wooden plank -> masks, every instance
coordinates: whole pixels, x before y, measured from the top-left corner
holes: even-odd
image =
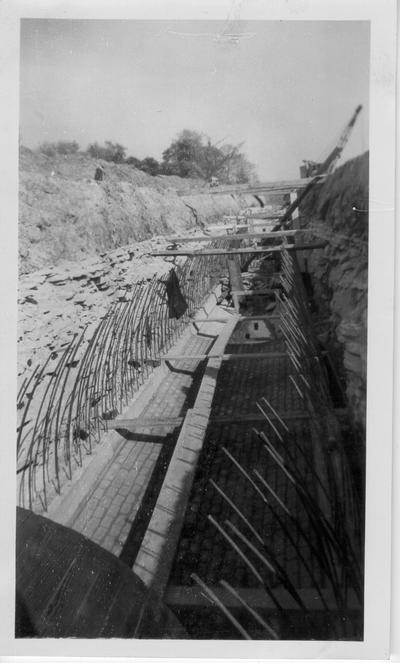
[[[240,353],[220,354],[216,354],[213,347],[213,352],[207,355],[206,354],[192,355],[177,355],[165,356],[154,358],[154,361],[202,361],[210,359],[220,359],[224,361],[229,360],[254,359],[267,358],[288,358],[291,356],[297,356],[293,353],[284,351],[285,352],[279,352],[275,351],[269,352]],[[327,354],[327,351],[323,350],[319,352],[318,356],[323,356]]]
[[[214,187],[209,189],[208,193],[213,194],[236,193],[240,194],[285,191],[289,193],[293,190],[305,188],[313,178],[304,178],[300,179],[284,180],[258,183],[254,185],[242,184],[243,185],[237,184]]]
[[[222,424],[265,421],[264,415],[259,411],[252,413],[245,413],[233,415],[219,415],[210,417],[210,423]],[[280,418],[286,421],[297,420],[308,420],[311,416],[307,410],[288,410],[286,411],[282,411],[278,413]],[[334,414],[340,419],[342,419],[349,415],[346,408],[334,408]],[[267,415],[272,419],[276,419],[276,416],[272,412]]]
[[[294,209],[291,216],[292,216],[293,227],[298,229],[299,217],[299,211],[298,206],[294,208]],[[293,190],[290,194],[290,204],[293,205],[297,200],[297,192]]]
[[[282,315],[278,314],[262,314],[260,315],[252,315],[248,316],[242,315],[240,316],[239,321],[250,320],[265,320],[263,319],[272,320],[280,320]]]
[[[274,295],[276,289],[270,288],[266,289],[250,290],[235,290],[231,289],[232,294],[236,293],[235,294],[243,296],[248,296],[259,295],[257,296],[266,295]]]
[[[190,321],[192,325],[193,324],[206,323],[208,322],[213,323],[220,323],[224,324],[229,321],[227,319],[215,318],[209,318],[207,319],[194,319]]]
[[[285,236],[292,236],[299,232],[308,232],[297,229],[292,229],[290,230],[269,231],[263,232],[230,234],[212,235],[203,235],[196,237],[183,236],[181,237],[171,237],[165,238],[165,242],[176,243],[205,242],[208,242],[223,239],[235,240],[240,240],[257,238],[270,239]],[[244,227],[248,229],[248,226]]]
[[[211,416],[210,423],[218,424],[243,423],[266,421],[265,416],[258,411],[253,413],[249,413],[232,415],[225,415]],[[310,418],[308,411],[293,410],[293,411],[280,412],[278,416],[284,420],[305,420]],[[275,415],[269,414],[271,419],[276,419]]]
[[[210,607],[210,602],[200,588],[195,586],[183,586],[169,585],[165,593],[164,602],[171,607]],[[234,587],[247,603],[256,609],[270,610],[276,614],[276,606],[264,590],[258,588]],[[330,589],[321,589],[322,593],[330,614],[334,612],[361,611],[360,605],[355,594],[350,590],[347,599],[346,607],[342,610],[338,609],[335,597]],[[326,610],[317,592],[312,588],[308,589],[296,588],[306,608],[311,611],[322,611]],[[299,605],[283,586],[274,588],[274,595],[284,610],[300,610]],[[241,604],[229,591],[219,585],[209,587],[227,608],[240,608]]]
[[[118,419],[107,422],[108,427],[112,429],[118,429],[135,430],[141,427],[152,427],[179,426],[184,422],[184,417],[174,417],[157,419],[151,418],[139,417],[130,419]],[[217,416],[212,416],[209,422],[221,424],[260,421],[265,421],[265,417],[258,411],[253,413],[245,413],[233,415]],[[279,415],[283,420],[309,419],[311,414],[306,410],[290,410],[280,412]],[[347,415],[347,409],[340,408],[334,410],[336,417],[343,417]],[[271,419],[277,418],[271,412],[269,415]]]
[[[242,214],[240,213],[236,215],[226,215],[222,216],[224,223],[230,223],[235,224],[235,222],[252,220],[256,220],[257,222],[268,221],[278,221],[283,214],[279,214],[271,215],[264,213],[264,214],[256,212],[255,214],[254,212],[250,214]]]
[[[233,299],[235,311],[239,313],[240,306],[241,300],[240,293],[243,289],[243,282],[241,272],[241,268],[239,256],[236,255],[232,257],[230,255],[228,258],[228,269],[229,273],[230,287]]]
[[[246,230],[251,231],[252,227],[253,229],[254,224],[249,225],[248,223],[244,224],[239,223],[232,225],[228,225],[220,226],[226,228],[227,230],[231,229],[232,230]],[[265,232],[275,232],[273,229],[275,225],[277,225],[281,217],[280,216],[278,220],[277,218],[277,224],[271,224],[271,229]],[[261,220],[255,225],[261,227],[265,225]],[[222,235],[223,237],[226,235]]]
[[[210,359],[233,360],[268,358],[276,358],[289,357],[291,353],[283,352],[243,353],[227,354],[217,354],[213,346],[213,352],[209,354],[187,355],[168,355],[157,358],[154,358],[154,361],[191,361],[193,360],[202,361]]]
[[[218,337],[212,348],[213,352],[218,356],[223,354],[224,350],[230,339],[240,317],[236,314],[232,314],[232,316],[229,320],[226,326]]]
[[[248,220],[246,219],[269,220],[276,220],[280,218],[284,213],[281,211],[274,214],[271,214],[263,211],[263,207],[259,210],[255,210],[253,208],[250,214],[238,214],[235,218],[243,219]],[[233,217],[226,216],[228,219]]]
[[[279,226],[280,217],[275,221],[277,222],[268,224],[260,220],[250,225],[247,223],[239,223],[227,224],[229,223],[211,225],[207,226],[204,230],[205,233],[209,232],[209,234],[216,233],[215,239],[222,238],[229,239],[232,235],[236,238],[237,231],[247,230],[248,232],[254,232],[254,224],[256,232],[275,232],[274,228]],[[226,233],[219,232],[220,229],[226,231]],[[267,230],[260,230],[260,228],[264,228],[267,227]]]
[[[275,252],[279,252],[285,250],[294,251],[320,249],[325,247],[329,242],[326,241],[322,242],[317,242],[299,245],[284,245],[268,247],[248,247],[233,249],[222,249],[222,248],[199,250],[168,250],[151,252],[147,255],[156,256],[186,256],[195,257],[197,256],[224,255],[228,256],[238,254],[258,254]]]
[[[160,418],[162,419],[138,417],[140,418],[126,419],[117,419],[106,422],[109,429],[122,429],[131,430],[143,427],[151,427],[180,426],[183,422],[183,417]]]

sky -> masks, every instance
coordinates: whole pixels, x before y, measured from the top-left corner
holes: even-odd
[[[84,150],[90,142],[111,140],[125,145],[129,156],[162,158],[162,153],[183,129],[191,129],[204,133],[214,142],[243,143],[242,150],[255,166],[260,180],[274,180],[297,177],[302,159],[322,160],[333,147],[358,104],[364,106],[343,155],[343,161],[368,150],[369,52],[369,22],[354,21],[203,21],[23,19],[21,23],[20,96],[20,140],[23,145],[34,148],[43,141],[76,140]],[[228,39],[225,34],[240,35]]]

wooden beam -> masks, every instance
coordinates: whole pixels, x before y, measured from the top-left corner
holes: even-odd
[[[271,295],[275,294],[276,289],[268,288],[270,289],[248,290],[237,290],[231,289],[231,293],[234,294],[241,296],[266,295],[271,294]]]
[[[239,321],[254,320],[265,320],[263,319],[271,320],[275,319],[276,320],[280,320],[282,315],[278,314],[262,314],[260,315],[252,315],[248,316],[242,315],[240,316]]]
[[[207,319],[203,319],[195,320],[197,319],[190,320],[191,324],[208,323],[206,322],[215,323],[219,323],[224,324],[228,322],[228,319],[213,318],[209,318]]]
[[[266,420],[264,415],[257,411],[258,412],[232,415],[226,415],[210,416],[210,423],[215,424],[221,424],[261,422],[265,422]],[[310,418],[308,411],[293,411],[280,412],[279,417],[284,420],[305,420]],[[276,419],[275,415],[269,414],[271,419]]]
[[[108,428],[115,430],[119,429],[134,430],[138,428],[159,427],[172,426],[176,427],[181,425],[183,421],[183,417],[159,418],[161,419],[140,417],[139,418],[127,419],[117,419],[109,421],[107,423]]]
[[[257,222],[258,225],[264,225],[263,222],[272,221],[278,222],[282,215],[283,214],[275,215],[262,215],[258,213],[253,213],[249,215],[238,213],[240,214],[234,215],[225,215],[222,217],[224,225],[235,225],[240,222],[247,222],[251,220]]]
[[[292,220],[294,228],[298,228],[299,218],[299,210],[297,205],[293,210],[292,216]],[[290,194],[290,204],[294,206],[294,203],[297,202],[297,192],[293,190]]]
[[[329,243],[325,241],[299,245],[284,245],[268,247],[258,247],[231,249],[221,249],[223,248],[200,250],[170,250],[150,252],[148,255],[155,256],[186,256],[195,257],[197,256],[224,255],[228,256],[238,254],[258,254],[274,252],[279,252],[285,250],[294,251],[319,249],[323,248]]]
[[[210,423],[217,424],[243,423],[252,422],[266,421],[265,416],[258,411],[253,413],[246,413],[231,415],[218,415],[210,417]],[[287,410],[278,412],[280,418],[286,421],[299,420],[306,420],[311,418],[310,413],[306,410]],[[345,408],[335,408],[333,411],[335,415],[340,419],[344,419],[348,414],[348,410]],[[269,413],[270,419],[276,419],[276,415]]]
[[[244,287],[241,273],[241,269],[240,260],[238,255],[228,256],[228,268],[230,284],[230,288],[234,304],[235,311],[239,313],[241,298],[240,293]]]
[[[217,232],[220,228],[227,231],[228,238],[231,234],[235,235],[236,231],[241,230],[249,230],[253,233],[255,224],[255,229],[262,228],[267,228],[266,232],[275,232],[274,229],[275,227],[279,227],[279,223],[281,216],[276,221],[276,223],[271,223],[267,224],[261,220],[255,220],[255,222],[250,225],[247,223],[236,223],[238,222],[231,223],[215,224],[211,224],[204,229],[204,233],[210,232],[210,234],[213,232]],[[225,237],[225,234],[220,233],[219,237]]]
[[[221,226],[228,230],[244,230],[246,229],[251,231],[254,227],[254,224],[249,225],[248,223],[244,224],[241,224],[238,223],[234,224],[228,224]],[[261,220],[256,224],[256,228],[258,226],[262,227],[267,224],[264,224]],[[271,224],[269,230],[265,232],[275,232],[273,229],[275,224]],[[280,219],[280,216],[278,220],[277,218],[277,226]],[[220,227],[219,223],[217,227]]]
[[[212,354],[184,355],[176,355],[155,357],[149,361],[202,361],[210,359],[233,360],[249,359],[272,358],[281,358],[285,357],[288,358],[292,353],[283,352],[243,353],[216,354],[213,352]]]
[[[285,351],[281,352],[275,351],[270,352],[238,353],[219,354],[211,353],[213,354],[185,355],[175,355],[150,358],[149,361],[202,361],[210,359],[233,360],[250,359],[273,358],[288,358],[291,356],[296,356],[294,353]],[[319,352],[318,356],[325,356],[329,351],[323,350]],[[311,357],[315,355],[307,355]]]
[[[209,600],[200,588],[193,586],[179,586],[169,585],[165,593],[163,599],[167,605],[194,608],[207,607],[211,609]],[[254,608],[264,609],[276,613],[276,606],[264,590],[258,588],[234,587],[245,601]],[[350,590],[347,599],[347,604],[345,608],[339,610],[333,592],[329,589],[321,589],[325,603],[329,610],[329,614],[333,612],[345,613],[349,611],[362,611],[360,605],[355,594]],[[295,588],[306,608],[311,611],[325,611],[326,609],[315,589],[309,589]],[[299,605],[283,586],[274,588],[274,595],[284,610],[300,610]],[[229,608],[240,608],[241,604],[229,591],[219,585],[215,585],[210,588],[220,600]]]
[[[226,185],[210,188],[207,193],[214,194],[227,194],[225,193],[249,194],[267,192],[275,193],[286,192],[290,193],[293,190],[305,188],[313,178],[301,178],[303,179],[287,180],[283,180],[271,182],[264,182],[251,185],[244,184]]]
[[[167,417],[158,419],[142,417],[128,419],[117,419],[107,422],[108,428],[114,430],[123,429],[134,432],[139,428],[166,427],[166,426],[177,427],[182,425],[185,417]],[[253,413],[240,413],[232,415],[222,415],[210,416],[209,423],[216,424],[244,423],[265,421],[265,416],[258,411]],[[305,420],[311,417],[310,413],[306,410],[289,410],[279,412],[279,417],[285,421],[298,420]],[[335,416],[342,419],[348,415],[347,409],[343,408],[338,408],[334,409]],[[275,419],[276,415],[269,413],[270,419]]]
[[[242,190],[234,189],[230,191],[224,190],[217,191],[215,190],[211,190],[211,194],[240,195],[251,195],[255,196],[265,194],[272,194],[277,195],[288,194],[292,190],[292,186],[285,186],[285,185],[274,187],[267,184],[258,188],[250,188],[246,190]]]
[[[261,207],[261,209],[256,211],[252,211],[251,214],[240,214],[236,215],[238,219],[243,219],[248,220],[246,219],[269,220],[276,220],[280,218],[283,214],[282,212],[274,214],[270,214],[263,212]],[[226,218],[232,218],[228,214]]]
[[[165,238],[165,242],[179,244],[183,243],[200,242],[208,242],[223,239],[235,240],[254,239],[272,239],[284,236],[292,236],[299,232],[308,232],[297,229],[292,229],[290,230],[269,231],[256,233],[244,233],[213,235],[203,235],[195,237],[186,236],[178,237],[171,237]]]
[[[242,321],[251,320],[275,319],[280,320],[282,314],[272,313],[270,314],[264,314],[244,315],[242,314],[237,317],[238,322]],[[205,318],[197,320],[194,319],[190,321],[192,324],[212,322],[215,323],[222,323],[224,324],[230,320],[228,319],[210,318],[208,319]],[[247,295],[248,291],[245,291]]]

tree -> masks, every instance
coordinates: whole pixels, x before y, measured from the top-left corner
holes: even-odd
[[[146,157],[145,159],[141,160],[135,157],[131,156],[126,159],[125,163],[145,172],[153,176],[158,175],[161,171],[161,165],[157,160],[152,157]]]
[[[221,165],[221,169],[220,180],[228,183],[255,183],[257,179],[254,165],[249,162],[243,153],[242,154],[238,148],[241,146],[224,145],[221,149],[227,157],[225,161]]]
[[[87,153],[91,156],[97,159],[104,159],[102,160],[118,163],[124,162],[126,153],[126,148],[121,145],[121,144],[110,141],[106,141],[104,146],[99,145],[97,142],[90,144],[87,149]]]
[[[141,162],[142,164],[141,160],[133,156],[131,156],[126,159],[126,164],[133,166],[137,168],[140,168]]]
[[[38,146],[37,150],[38,152],[46,155],[51,157],[56,155],[56,148],[55,143],[47,142],[43,142]]]
[[[65,155],[70,154],[74,154],[78,152],[80,147],[77,141],[58,141],[56,145],[56,149],[57,153]]]
[[[202,165],[203,155],[202,135],[197,132],[185,129],[181,132],[175,141],[163,152],[162,169],[165,174],[177,175],[181,177],[203,177]]]
[[[223,145],[219,148],[209,141],[205,149],[206,173],[206,178],[216,177],[226,183],[232,180],[232,177],[234,170],[233,164],[245,157],[240,152],[241,144],[235,146],[227,144]]]
[[[217,177],[220,181],[226,183],[247,182],[255,180],[255,173],[254,166],[248,162],[241,150],[242,144],[234,145],[217,143],[213,144],[209,138],[197,132],[186,129],[180,133],[175,141],[163,152],[162,171],[166,174],[172,174],[184,177],[199,177],[208,181],[213,177]]]
[[[146,157],[146,158],[142,160],[140,165],[139,168],[145,172],[153,176],[158,175],[160,172],[160,165],[158,161],[152,157]]]
[[[56,142],[45,142],[41,143],[37,149],[41,153],[47,156],[56,156],[56,154],[66,155],[70,154],[74,154],[79,151],[79,144],[75,141],[60,141]]]

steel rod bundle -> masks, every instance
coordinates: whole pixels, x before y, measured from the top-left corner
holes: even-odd
[[[176,265],[166,274],[136,283],[118,302],[114,302],[91,337],[87,339],[87,330],[56,352],[52,352],[43,366],[37,366],[21,385],[18,395],[17,466],[20,506],[46,512],[50,498],[61,491],[64,483],[71,480],[76,469],[82,465],[84,456],[92,453],[93,445],[99,443],[101,434],[107,429],[107,422],[121,412],[152,370],[159,364],[159,357],[169,349],[218,282],[221,274],[226,268],[226,258],[219,256],[189,258],[181,265]],[[215,248],[235,245],[235,240],[221,239],[212,243]]]

